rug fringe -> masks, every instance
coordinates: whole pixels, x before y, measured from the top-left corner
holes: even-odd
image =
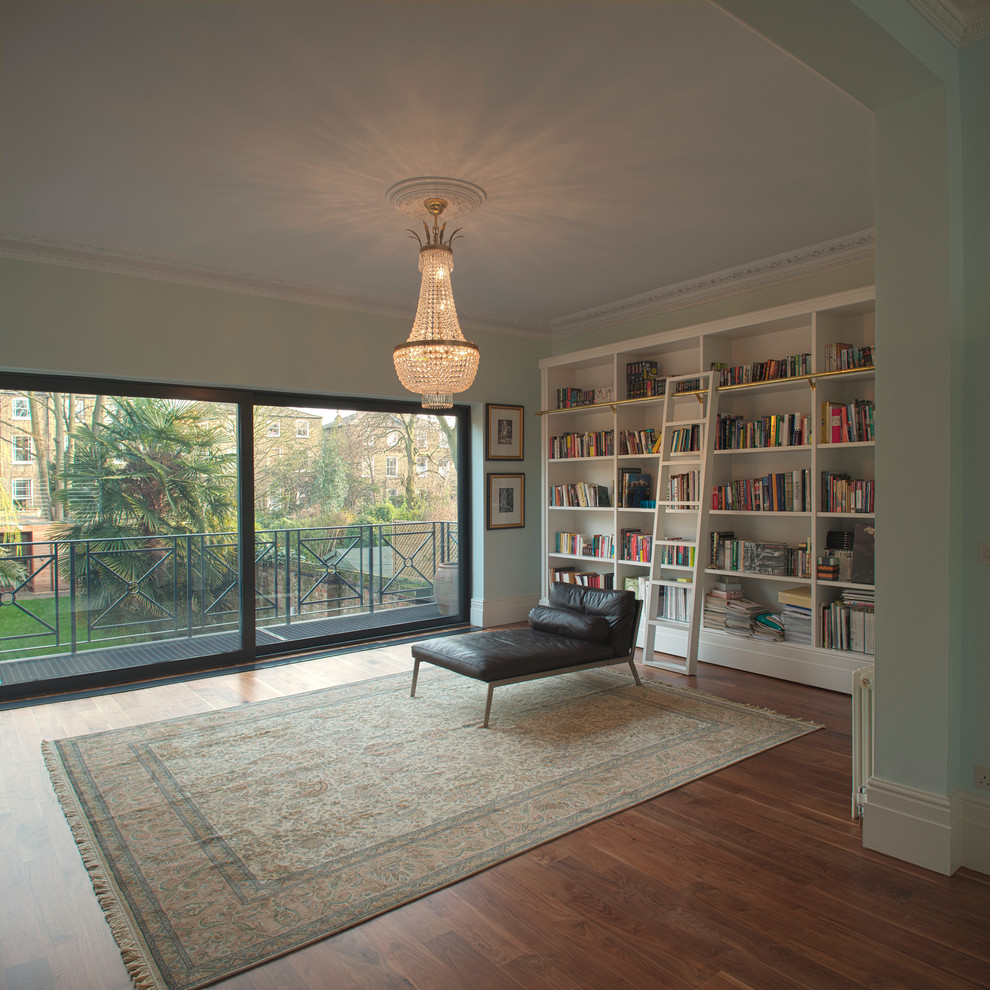
[[[86,823],[84,814],[78,803],[75,792],[68,782],[66,769],[55,744],[44,740],[40,746],[52,785],[88,874],[100,907],[118,947],[129,976],[138,990],[166,990],[164,984],[148,964],[128,921],[128,914],[122,906],[117,889],[110,880],[105,865],[99,855],[94,838]]]

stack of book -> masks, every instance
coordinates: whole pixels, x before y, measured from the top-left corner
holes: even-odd
[[[711,591],[705,596],[702,623],[704,627],[724,630],[726,626],[726,605],[729,600],[743,598],[742,583],[732,580],[716,581]]]
[[[758,616],[768,616],[772,611],[771,607],[742,597],[726,600],[725,631],[734,635],[747,638],[753,636]]]
[[[784,606],[781,615],[785,641],[810,645],[812,641],[812,603],[810,586],[804,585],[782,589],[778,593],[778,601]]]
[[[816,575],[818,580],[835,581],[851,581],[851,576],[853,549],[853,532],[830,530],[826,533],[825,552],[818,557]]]

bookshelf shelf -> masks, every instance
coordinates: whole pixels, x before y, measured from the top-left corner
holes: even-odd
[[[800,584],[810,586],[811,582],[810,578],[793,575],[774,575],[757,572],[749,571],[721,570],[706,568],[705,574],[716,575],[733,578],[742,578],[780,582],[786,582],[790,584]]]
[[[557,457],[548,459],[553,463],[567,462],[569,463],[593,461],[599,462],[613,459],[613,455],[605,454],[599,455],[576,456],[570,457]]]
[[[831,518],[840,519],[871,519],[875,518],[875,513],[859,512],[818,512],[817,517],[825,519]]]
[[[822,512],[825,489],[837,504],[846,504],[845,481],[872,506],[875,446],[872,435],[875,392],[873,288],[867,287],[762,311],[674,329],[548,358],[541,361],[543,451],[550,451],[549,437],[571,431],[613,432],[615,453],[591,457],[543,459],[543,488],[571,484],[583,473],[610,487],[612,506],[549,506],[542,518],[546,583],[551,564],[593,568],[602,584],[633,587],[646,600],[641,640],[646,662],[692,674],[698,659],[845,692],[851,691],[852,673],[872,658],[868,652],[821,645],[853,642],[836,624],[847,611],[861,617],[871,612],[874,584],[818,578],[819,559],[827,572],[837,566],[830,547],[853,545],[864,523],[874,532],[875,512]],[[776,642],[764,636],[737,635],[706,625],[702,601],[721,582],[742,582],[744,595],[779,613],[786,607],[776,596],[788,586],[808,589],[811,643],[803,632]],[[579,526],[578,517],[553,516],[553,512],[594,513],[584,525],[613,536],[618,552],[624,532],[652,540],[652,561],[588,557],[571,558],[552,552],[555,531]],[[810,563],[811,577],[709,568],[713,531],[734,540],[787,547],[793,570]],[[652,507],[621,506],[620,481],[635,468],[650,476]],[[660,564],[660,544],[696,547],[693,566]],[[656,449],[632,454],[620,453],[620,438],[650,431],[657,437]],[[556,409],[557,396],[592,395],[596,389],[610,401]],[[799,510],[712,509],[713,490],[718,504],[799,504]],[[743,381],[780,368],[803,371],[785,378]],[[716,436],[721,443],[746,442],[747,446],[715,448]],[[777,445],[778,435],[799,442]],[[838,367],[868,361],[868,367]],[[693,578],[675,582],[674,574]]]

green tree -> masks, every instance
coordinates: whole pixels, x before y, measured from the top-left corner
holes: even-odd
[[[232,550],[215,546],[187,561],[190,545],[182,540],[173,555],[171,535],[230,532],[236,528],[236,451],[229,417],[218,416],[212,407],[188,401],[118,397],[105,401],[101,421],[74,429],[74,459],[64,470],[57,496],[65,511],[66,520],[52,528],[58,540],[93,540],[92,548],[100,553],[100,566],[88,568],[85,585],[93,597],[89,609],[114,609],[123,621],[133,619],[133,614],[159,618],[169,615],[168,602],[177,583],[183,591],[191,564],[195,587],[214,595],[234,571]]]

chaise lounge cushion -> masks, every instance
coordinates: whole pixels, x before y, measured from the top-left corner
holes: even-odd
[[[550,586],[548,599],[550,607],[567,609],[588,615],[604,617],[609,623],[611,630],[610,640],[614,657],[624,657],[630,654],[635,639],[639,610],[636,600],[632,593],[606,589],[599,589],[557,581]]]
[[[608,659],[613,655],[611,642],[592,642],[530,628],[526,629],[491,630],[478,633],[438,638],[415,644],[412,649],[413,656],[463,675],[487,682],[531,675],[568,666]]]
[[[611,627],[607,619],[602,616],[586,614],[569,609],[537,605],[529,612],[528,623],[533,629],[581,640],[604,644],[611,639]]]

